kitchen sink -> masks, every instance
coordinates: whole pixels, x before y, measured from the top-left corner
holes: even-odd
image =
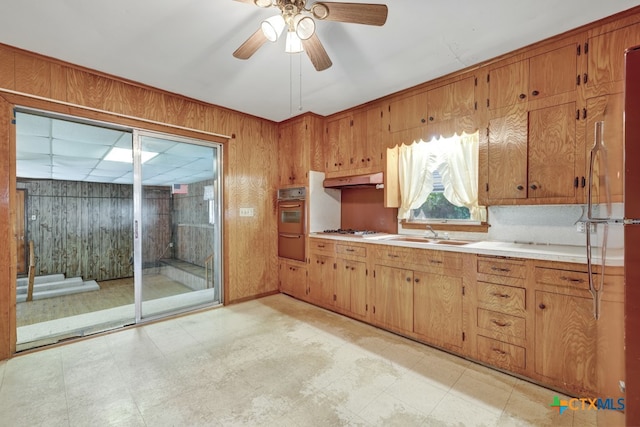
[[[433,244],[462,246],[471,243],[470,241],[454,240],[438,240],[425,237],[415,236],[397,236],[388,240],[398,241]]]
[[[429,242],[431,243],[445,245],[454,245],[459,246],[466,245],[472,242],[469,241],[451,240],[439,240],[435,241],[433,240]]]

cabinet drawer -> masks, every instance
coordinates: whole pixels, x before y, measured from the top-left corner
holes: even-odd
[[[589,282],[588,273],[566,270],[562,270],[538,267],[535,270],[535,276],[536,282],[542,284],[566,286],[589,290]]]
[[[525,289],[514,287],[481,282],[478,282],[478,301],[481,306],[490,310],[497,311],[504,313],[518,315],[524,315],[526,307],[525,300]]]
[[[405,263],[410,262],[409,259],[411,256],[411,249],[405,248],[396,247],[388,245],[380,245],[376,250],[376,258],[382,261],[391,261],[399,263]]]
[[[524,318],[514,316],[498,312],[482,309],[478,309],[478,314],[477,323],[478,327],[484,329],[519,338],[525,338],[525,326],[526,322]]]
[[[337,244],[336,247],[336,252],[339,254],[350,255],[362,257],[366,257],[366,247],[353,246],[349,245]]]
[[[335,253],[335,242],[331,242],[326,240],[310,239],[309,247],[310,251]]]
[[[477,265],[478,273],[497,275],[518,278],[526,278],[526,268],[524,263],[512,260],[478,258]]]
[[[483,361],[495,366],[510,370],[524,370],[526,366],[526,349],[521,347],[506,343],[482,336],[477,336],[477,342],[478,358]]]

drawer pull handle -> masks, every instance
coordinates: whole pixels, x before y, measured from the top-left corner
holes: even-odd
[[[496,353],[501,355],[505,355],[508,354],[508,353],[504,351],[497,348],[492,348],[492,351]]]
[[[493,319],[490,321],[496,325],[500,327],[504,327],[509,326],[512,324],[509,322],[501,322],[497,320]]]
[[[430,260],[430,263],[435,264],[442,264],[442,261],[436,260]]]
[[[347,269],[348,271],[350,268],[348,265],[344,267]]]
[[[491,270],[495,271],[506,272],[510,272],[511,270],[507,268],[502,268],[494,266],[493,267],[492,265]]]
[[[353,249],[348,248],[347,247],[346,252],[355,252],[355,250]]]
[[[497,292],[492,292],[491,295],[494,296],[501,298],[510,298],[510,295],[506,294],[504,294]]]
[[[561,276],[560,279],[564,281],[568,281],[574,283],[583,283],[585,282],[584,279],[573,278],[565,276]]]
[[[389,252],[388,256],[392,258],[399,258],[399,255],[391,254]]]
[[[318,244],[317,247],[320,248],[325,248],[325,245],[323,244]]]

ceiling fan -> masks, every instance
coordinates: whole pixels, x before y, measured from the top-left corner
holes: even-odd
[[[327,53],[315,32],[316,24],[313,19],[381,26],[385,24],[388,12],[387,6],[382,4],[351,3],[335,2],[316,2],[307,9],[306,0],[234,0],[244,3],[252,4],[264,8],[276,7],[281,10],[279,14],[262,21],[260,28],[252,35],[233,53],[234,57],[241,59],[248,59],[264,44],[268,41],[275,42],[286,28],[287,32],[286,39],[285,51],[289,53],[296,53],[305,51],[317,71],[321,71],[331,67],[332,63]]]

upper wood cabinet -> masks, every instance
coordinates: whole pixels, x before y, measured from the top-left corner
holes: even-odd
[[[584,51],[588,58],[586,74],[582,77],[588,88],[593,88],[603,84],[622,81],[624,77],[624,51],[629,48],[640,45],[640,23],[636,23],[605,33],[591,36],[584,47]]]
[[[577,45],[572,43],[563,47],[516,62],[492,69],[488,72],[489,94],[487,105],[490,110],[495,110],[510,106],[572,91],[576,89],[577,67]]]
[[[428,95],[426,91],[408,97],[393,101],[389,105],[389,132],[396,132],[423,126],[427,123],[428,117],[427,113],[428,107]]]
[[[324,155],[322,148],[322,135],[323,119],[314,115],[308,114],[302,117],[280,124],[278,131],[278,150],[279,186],[298,185],[307,185],[309,170],[322,170]]]
[[[592,186],[592,203],[604,203],[606,199],[602,185],[604,181],[597,178],[607,176],[610,189],[611,202],[623,202],[624,171],[623,138],[622,139],[624,120],[623,114],[624,108],[624,93],[618,93],[593,98],[587,99],[584,126],[586,155],[585,176],[588,176],[590,164],[590,152],[595,142],[595,131],[596,123],[602,121],[604,134],[603,138],[606,149],[606,164],[603,157],[597,157],[594,163],[594,178]],[[585,194],[585,201],[588,196]]]
[[[403,98],[393,101],[389,105],[389,132],[394,133],[436,124],[473,114],[476,108],[475,95],[476,78],[472,75],[463,79]]]
[[[326,155],[325,170],[328,176],[334,176],[382,171],[388,132],[385,120],[386,119],[382,105],[376,105],[357,110],[350,114],[341,116],[328,120],[326,124],[325,138]]]
[[[466,116],[473,114],[475,107],[475,100],[474,91],[476,82],[475,77],[467,77],[467,78],[433,89],[428,92],[428,120],[429,124],[438,123],[449,120]]]
[[[515,199],[528,200],[528,203],[553,202],[575,203],[581,179],[576,169],[582,170],[582,165],[576,166],[576,113],[575,102],[527,111],[520,107],[516,107],[510,110],[503,116],[494,118],[489,121],[488,146],[488,181],[484,187],[488,194],[488,202],[501,203],[507,199]]]

